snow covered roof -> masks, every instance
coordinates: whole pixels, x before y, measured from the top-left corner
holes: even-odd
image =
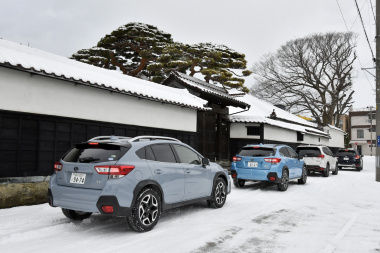
[[[250,104],[250,109],[246,111],[242,111],[237,108],[230,107],[230,115],[229,117],[231,122],[258,123],[263,123],[279,127],[313,135],[317,135],[326,137],[330,138],[328,134],[320,130],[316,129],[317,124],[310,122],[290,113],[275,106],[267,102],[248,94],[243,97],[239,99],[249,104]],[[274,108],[276,115],[276,119],[268,118],[273,111]]]
[[[193,95],[186,90],[173,88],[122,74],[118,72],[97,67],[43,51],[0,39],[0,66],[4,66],[22,70],[69,81],[94,87],[110,90],[114,92],[120,93],[160,102],[197,109],[205,110],[206,101]]]
[[[211,84],[201,80],[195,77],[190,76],[183,73],[173,71],[168,79],[171,77],[173,77],[187,87],[188,87],[207,93],[218,97],[231,102],[231,105],[243,108],[249,107],[249,105],[243,101],[233,96],[238,95],[246,94],[233,88],[231,91],[231,93],[220,84]]]
[[[332,125],[328,125],[326,126],[330,128],[331,129],[335,129],[333,130],[339,131],[345,134],[348,134],[341,129]]]

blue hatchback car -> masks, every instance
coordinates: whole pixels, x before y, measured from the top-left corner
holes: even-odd
[[[264,181],[276,183],[279,191],[287,191],[289,180],[298,179],[298,184],[305,184],[307,180],[307,173],[305,164],[303,160],[299,159],[298,155],[290,146],[282,145],[261,144],[259,145],[247,145],[240,149],[237,155],[233,157],[233,161],[231,167],[231,173],[235,187],[243,187],[246,181]]]
[[[221,208],[225,203],[227,196],[231,190],[230,178],[227,171],[215,163],[212,163],[188,145],[170,137],[148,136],[141,136],[133,138],[111,136],[95,137],[87,142],[78,144],[66,153],[59,162],[55,163],[55,173],[51,178],[48,191],[49,204],[54,207],[61,207],[64,215],[73,220],[82,220],[90,217],[91,213],[99,213],[110,216],[123,216],[127,218],[130,227],[137,232],[143,232],[151,230],[157,223],[163,210],[177,207],[201,201],[207,201],[208,206],[215,208]]]

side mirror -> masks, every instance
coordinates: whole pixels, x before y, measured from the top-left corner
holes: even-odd
[[[210,165],[210,162],[208,158],[202,158],[202,166],[205,167],[208,165]]]

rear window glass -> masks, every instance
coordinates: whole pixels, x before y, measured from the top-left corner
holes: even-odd
[[[297,153],[299,154],[300,158],[307,157],[316,157],[320,155],[321,153],[319,149],[320,148],[306,147],[301,147],[297,148]]]
[[[336,156],[356,156],[356,152],[351,150],[348,151],[340,150],[336,153]]]
[[[238,155],[243,156],[249,156],[258,157],[263,156],[261,157],[271,156],[275,155],[275,149],[269,148],[258,148],[248,147],[244,147],[239,151]]]
[[[127,152],[129,148],[115,145],[99,144],[100,145],[79,144],[74,148],[67,153],[62,159],[63,161],[67,162],[90,163],[98,163],[110,161],[117,161]]]

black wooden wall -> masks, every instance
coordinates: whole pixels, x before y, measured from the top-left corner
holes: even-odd
[[[53,164],[76,143],[85,141],[96,136],[111,135],[126,136],[133,137],[141,135],[148,135],[167,136],[176,138],[189,145],[196,148],[196,133],[170,130],[112,123],[92,121],[77,119],[16,112],[4,111],[0,110],[0,178],[9,177],[38,176],[45,176],[53,174]]]

